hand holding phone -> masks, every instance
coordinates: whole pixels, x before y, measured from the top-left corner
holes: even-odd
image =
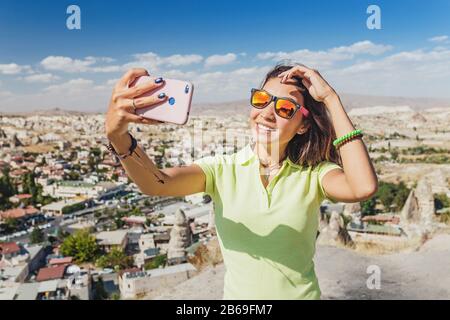
[[[143,97],[153,95],[157,96],[163,92],[167,97],[164,103],[148,107],[137,109],[136,114],[141,115],[146,118],[176,124],[185,124],[188,120],[191,106],[194,87],[192,83],[186,81],[171,79],[164,79],[164,84],[155,91],[138,96]],[[152,80],[152,78],[148,76],[141,76],[134,84],[134,86],[144,84]]]

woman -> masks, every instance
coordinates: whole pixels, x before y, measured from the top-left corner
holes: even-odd
[[[127,87],[138,77],[147,74],[145,70],[137,69],[129,71],[116,85],[106,119],[106,132],[112,151],[122,156],[122,166],[144,194],[166,196],[181,196],[204,191],[212,197],[215,207],[215,223],[226,269],[224,292],[224,299],[319,299],[321,294],[315,273],[313,262],[320,204],[326,197],[333,202],[357,202],[371,198],[377,192],[377,178],[359,131],[354,132],[354,128],[341,103],[339,96],[317,71],[300,64],[293,65],[278,65],[267,74],[260,89],[252,89],[250,123],[253,141],[233,155],[217,155],[196,160],[192,165],[159,170],[151,160],[127,132],[128,122],[155,124],[159,122],[144,119],[134,114],[134,109],[155,104],[166,99],[162,94],[158,97],[136,98],[144,92],[156,89],[162,82],[161,78],[141,87]],[[335,137],[344,137],[345,142],[340,140],[334,145]]]

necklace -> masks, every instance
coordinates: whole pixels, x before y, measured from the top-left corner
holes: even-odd
[[[284,157],[283,160],[282,160],[278,163],[270,165],[269,166],[262,163],[260,163],[262,168],[261,169],[263,170],[260,170],[261,174],[267,184],[269,181],[269,179],[273,172],[275,171],[275,175],[281,167],[283,165],[281,164],[284,160]]]

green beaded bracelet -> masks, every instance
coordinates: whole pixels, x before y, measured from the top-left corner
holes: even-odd
[[[358,136],[362,136],[362,131],[359,129],[352,131],[341,137],[336,139],[333,141],[333,145],[338,148],[342,143],[349,141],[353,139]]]

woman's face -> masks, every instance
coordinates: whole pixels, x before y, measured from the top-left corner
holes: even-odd
[[[253,137],[257,143],[272,144],[277,143],[281,146],[285,145],[298,133],[304,133],[304,127],[303,114],[298,110],[291,119],[284,119],[276,114],[274,108],[274,102],[272,101],[269,105],[262,109],[252,108],[250,115],[250,124]],[[270,78],[262,88],[272,95],[279,97],[287,97],[292,99],[300,105],[304,105],[304,99],[299,89],[295,84],[295,80],[290,79],[282,84],[279,78]]]

